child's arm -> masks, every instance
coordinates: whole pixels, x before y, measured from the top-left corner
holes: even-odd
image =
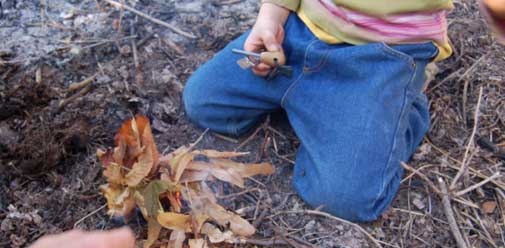
[[[251,32],[245,42],[244,47],[245,51],[251,51],[255,52],[264,49],[271,51],[282,51],[282,47],[281,45],[284,39],[284,31],[283,27],[291,10],[269,2],[267,2],[262,4],[257,18],[255,24],[252,29]],[[263,63],[261,63],[252,68],[255,74],[261,76],[267,75],[271,68],[271,67]]]

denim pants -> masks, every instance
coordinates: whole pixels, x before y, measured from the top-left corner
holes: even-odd
[[[282,45],[287,58],[287,65],[293,66],[293,77],[278,76],[269,81],[255,75],[249,70],[243,70],[235,62],[242,57],[231,52],[233,48],[242,49],[248,32],[233,41],[195,72],[186,83],[183,99],[188,118],[197,125],[224,134],[239,135],[251,129],[269,113],[284,109],[293,128],[301,143],[298,151],[294,169],[293,181],[294,189],[304,201],[313,207],[323,206],[322,210],[348,220],[360,222],[376,220],[388,206],[398,190],[403,171],[399,161],[407,161],[419,144],[429,127],[429,115],[426,97],[421,90],[425,79],[425,67],[436,55],[439,50],[431,43],[414,44],[390,46],[383,43],[374,43],[362,45],[338,44],[330,45],[318,40],[295,14],[291,14],[285,25],[286,37]]]

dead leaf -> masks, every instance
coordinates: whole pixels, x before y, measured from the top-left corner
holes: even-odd
[[[112,216],[124,216],[126,217],[130,215],[135,207],[135,202],[133,198],[128,189],[117,188],[108,184],[100,186],[100,190],[106,199],[108,208],[108,214]]]
[[[201,229],[201,233],[207,235],[208,238],[211,243],[220,243],[228,241],[229,242],[233,242],[236,238],[232,232],[228,230],[229,231],[222,232],[220,229],[213,225],[209,223],[205,223],[202,227]]]
[[[158,223],[162,226],[168,229],[186,232],[191,232],[191,219],[189,215],[169,212],[158,213],[157,219]]]
[[[249,236],[253,235],[256,231],[254,227],[246,220],[236,214],[226,210],[221,206],[217,204],[208,202],[205,206],[206,208],[206,213],[220,225],[222,226],[226,226],[229,224],[232,232],[240,236]]]
[[[248,164],[240,163],[225,159],[211,159],[210,162],[219,166],[223,168],[229,168],[235,170],[243,177],[250,177],[256,175],[270,175],[274,173],[275,171],[273,167],[270,163]]]
[[[162,208],[159,198],[160,194],[167,191],[171,186],[168,182],[160,180],[153,180],[155,181],[152,181],[142,190],[142,194],[144,198],[144,203],[147,211],[147,215],[150,217],[155,217]]]
[[[188,242],[190,248],[204,248],[208,247],[204,239],[189,239]]]
[[[126,175],[124,181],[125,184],[131,187],[137,186],[150,172],[152,167],[153,167],[153,157],[152,153],[150,149],[146,149],[138,158],[138,161],[133,164],[132,168]]]
[[[178,182],[187,166],[193,159],[193,155],[188,153],[177,156],[170,163],[171,172],[173,181],[176,183]]]
[[[481,209],[484,213],[488,214],[492,214],[495,210],[497,206],[497,203],[494,201],[487,201],[482,204]]]
[[[149,218],[148,221],[148,235],[147,239],[144,243],[143,247],[146,248],[150,248],[158,239],[161,229],[162,228],[154,218]]]
[[[180,179],[179,182],[180,183],[184,184],[185,183],[195,182],[202,181],[210,181],[214,179],[210,174],[211,173],[207,170],[203,171],[189,170],[185,170]]]
[[[244,188],[244,181],[243,179],[237,171],[232,169],[227,169],[215,168],[210,171],[212,175],[213,176],[218,179],[222,181],[228,182],[237,186],[241,188]]]
[[[112,162],[108,164],[103,172],[104,177],[106,177],[108,182],[111,183],[119,185],[123,182],[123,178],[121,166],[114,162]]]
[[[167,248],[181,248],[183,247],[183,243],[186,238],[185,232],[181,231],[173,230],[171,233],[169,241],[167,245]]]
[[[200,151],[194,151],[194,154],[200,154],[210,158],[231,158],[243,156],[249,154],[249,152],[223,152],[215,150],[202,150]]]

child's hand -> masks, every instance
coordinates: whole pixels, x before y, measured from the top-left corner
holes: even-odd
[[[58,234],[45,236],[41,238],[28,248],[47,248],[62,247],[85,248],[134,248],[135,244],[135,237],[131,230],[127,228],[123,228],[110,231],[102,231],[86,232],[78,230],[74,230]]]
[[[257,52],[263,49],[270,51],[282,51],[282,44],[285,35],[283,27],[289,14],[289,10],[270,3],[264,3],[261,8],[254,26],[253,27],[251,32],[245,42],[244,46],[244,50],[248,51]],[[264,63],[260,63],[252,68],[254,73],[259,76],[266,76],[272,67]]]
[[[494,16],[501,19],[505,19],[505,0],[484,0],[484,2],[487,8],[489,9],[493,16]]]

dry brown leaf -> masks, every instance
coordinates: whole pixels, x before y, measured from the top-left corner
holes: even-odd
[[[185,232],[173,230],[171,233],[169,241],[167,245],[167,248],[181,248],[183,247],[183,243],[186,238]]]
[[[488,214],[492,214],[495,210],[497,206],[497,203],[494,201],[487,201],[482,204],[481,209],[484,213]]]
[[[243,179],[237,171],[232,169],[227,169],[215,168],[210,171],[212,175],[213,176],[218,179],[222,181],[228,182],[237,186],[241,188],[244,188],[244,181]]]
[[[225,159],[211,159],[210,162],[219,166],[223,168],[227,168],[235,170],[243,177],[250,177],[256,175],[270,175],[274,173],[275,171],[273,167],[270,163],[248,164],[240,163]]]
[[[160,156],[155,143],[154,140],[148,118],[141,116],[136,116],[138,128],[141,136],[141,143],[143,148],[151,151],[151,154],[153,162],[153,166],[151,171],[151,175],[156,173],[158,169],[159,159]]]
[[[243,156],[249,154],[249,152],[226,152],[228,151],[223,152],[215,150],[203,150],[199,151],[195,151],[192,153],[196,154],[200,154],[210,158],[231,158]]]
[[[128,189],[124,189],[113,187],[108,184],[100,186],[100,190],[106,199],[108,208],[108,214],[112,216],[129,216],[132,212],[135,207],[135,202],[133,198]]]
[[[229,219],[230,224],[230,228],[232,232],[240,236],[249,236],[253,235],[256,231],[255,227],[250,224],[249,222],[238,215],[232,213],[230,221]]]
[[[208,202],[205,206],[206,213],[220,225],[222,226],[226,226],[229,224],[232,232],[240,236],[252,236],[255,232],[255,228],[249,222],[238,215],[229,211],[225,210],[222,206]]]
[[[158,223],[162,226],[168,229],[187,232],[191,232],[191,217],[188,215],[169,212],[158,213],[157,219]]]
[[[185,184],[184,183],[196,182],[201,181],[210,181],[214,179],[211,175],[210,177],[210,172],[207,170],[203,171],[191,170],[186,169],[180,178],[179,183]]]
[[[201,214],[197,214],[192,216],[192,228],[194,233],[200,233],[201,231],[201,229],[204,224],[209,218],[209,216],[207,215]]]
[[[154,218],[149,218],[147,222],[148,222],[148,236],[146,241],[144,242],[143,247],[145,248],[149,248],[157,241],[162,227],[159,224]]]
[[[204,248],[208,247],[204,239],[189,239],[188,242],[189,247],[192,248]]]
[[[124,184],[129,185],[127,186],[133,187],[137,186],[150,172],[152,167],[153,167],[153,158],[152,153],[150,149],[146,149],[138,158],[138,161],[133,165],[131,170],[127,173],[124,180]]]
[[[184,171],[188,165],[193,159],[193,155],[189,153],[186,153],[179,156],[173,159],[170,163],[171,173],[173,177],[172,178],[175,183],[178,183]]]
[[[114,162],[110,162],[105,168],[105,169],[103,172],[104,177],[106,177],[108,182],[110,183],[119,185],[120,184],[123,182],[123,178],[121,166],[118,164]]]
[[[124,122],[116,135],[115,139],[115,161],[120,164],[124,166],[129,168],[134,162],[136,158],[142,151],[141,146],[138,135],[133,129],[138,130],[135,119],[131,119],[125,122]],[[117,161],[116,159],[121,159]],[[116,156],[116,152],[118,153]]]
[[[236,238],[232,231],[228,231],[222,232],[220,229],[213,225],[209,223],[205,223],[202,227],[201,229],[201,233],[207,235],[211,243],[212,243],[233,242]]]

